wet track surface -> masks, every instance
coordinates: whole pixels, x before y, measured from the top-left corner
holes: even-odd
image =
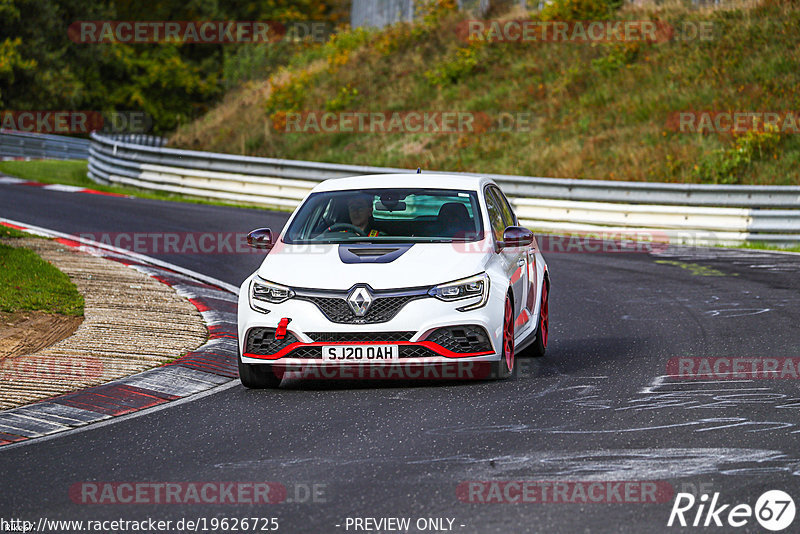
[[[800,497],[800,382],[796,380],[686,380],[666,377],[668,360],[681,357],[800,357],[800,256],[736,250],[674,247],[654,253],[546,253],[551,275],[551,337],[546,358],[521,361],[520,375],[511,381],[466,383],[286,381],[277,391],[249,391],[239,386],[190,402],[97,428],[0,451],[0,471],[6,484],[0,496],[0,516],[29,519],[159,519],[243,517],[278,517],[281,532],[344,532],[347,517],[452,518],[454,532],[666,532],[673,499],[658,503],[537,503],[507,504],[462,502],[456,489],[464,482],[493,480],[566,481],[661,481],[677,492],[702,487],[725,503],[753,505],[764,490],[779,489]],[[288,214],[243,209],[46,191],[18,185],[0,185],[0,216],[64,232],[244,232],[262,225],[280,229]],[[136,504],[97,505],[77,504],[69,496],[70,486],[83,482],[275,481],[288,488],[287,502],[272,505]],[[174,254],[155,257],[237,285],[261,262],[258,254]],[[303,502],[304,488],[316,485],[321,493],[314,502]],[[740,531],[763,532],[753,518]]]

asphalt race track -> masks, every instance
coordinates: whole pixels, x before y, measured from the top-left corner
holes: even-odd
[[[407,517],[452,519],[453,532],[659,532],[699,530],[666,526],[675,495],[654,503],[627,502],[597,503],[465,503],[458,485],[472,481],[653,481],[679,492],[719,494],[719,503],[754,505],[763,491],[777,489],[800,495],[800,382],[796,379],[691,380],[666,377],[668,360],[680,357],[800,357],[800,255],[716,249],[674,247],[652,253],[546,253],[551,275],[551,337],[546,358],[522,361],[518,378],[501,382],[287,381],[276,391],[249,391],[238,385],[199,399],[92,429],[0,450],[0,516],[30,519],[170,519],[278,517],[279,532],[356,532],[347,518]],[[48,191],[21,185],[0,185],[0,216],[64,232],[245,232],[260,226],[282,227],[286,213]],[[286,500],[278,504],[83,504],[72,501],[69,488],[80,482],[209,482],[278,482],[287,488]],[[260,254],[174,254],[155,257],[237,285],[260,263]],[[716,532],[765,532],[752,517],[744,528],[709,528]],[[686,517],[693,521],[696,507]]]

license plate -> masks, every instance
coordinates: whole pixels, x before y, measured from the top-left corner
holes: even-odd
[[[329,345],[322,347],[322,352],[323,360],[330,361],[354,362],[395,360],[399,359],[399,349],[397,345]]]

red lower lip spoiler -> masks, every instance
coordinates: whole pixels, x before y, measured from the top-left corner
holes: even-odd
[[[318,347],[334,345],[384,345],[415,346],[427,348],[441,356],[454,359],[481,356],[494,354],[494,351],[489,351],[469,353],[457,353],[449,350],[436,343],[428,341],[411,342],[403,341],[388,341],[386,342],[374,341],[368,342],[318,342],[306,343],[296,342],[288,345],[276,353],[271,355],[260,355],[248,353],[244,353],[244,357],[269,360],[276,360],[281,358],[295,349],[306,347]]]

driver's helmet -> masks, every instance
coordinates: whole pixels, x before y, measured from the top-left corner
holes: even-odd
[[[346,198],[346,204],[349,209],[351,204],[366,204],[372,207],[374,199],[373,195],[366,193],[357,193],[350,195]]]
[[[372,211],[374,199],[373,195],[365,193],[357,193],[346,197],[345,208],[346,220],[349,221],[349,211],[352,206],[361,206]]]

